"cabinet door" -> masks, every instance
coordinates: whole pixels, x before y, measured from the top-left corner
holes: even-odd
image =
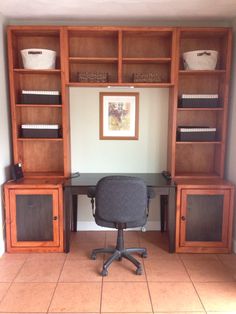
[[[180,246],[199,247],[227,247],[228,241],[229,212],[230,208],[230,190],[190,190],[186,189],[181,191],[181,206],[180,229]]]
[[[59,215],[58,190],[42,189],[33,190],[27,189],[29,190],[10,190],[10,206],[11,210],[10,214],[11,222],[11,245],[19,247],[42,247],[59,246]]]

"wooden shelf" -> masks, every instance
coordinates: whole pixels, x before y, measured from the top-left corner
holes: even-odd
[[[14,69],[15,74],[16,73],[25,74],[60,74],[61,72],[61,70],[59,69],[50,69],[46,70],[48,69],[43,70],[39,69],[23,69],[17,68],[19,69]]]
[[[45,107],[52,108],[50,107],[55,108],[55,107],[58,108],[56,107],[61,108],[62,106],[62,104],[16,104],[16,107],[41,107],[43,108]]]
[[[181,75],[219,75],[224,74],[227,72],[224,70],[180,70],[179,73]]]
[[[123,58],[122,61],[124,63],[169,63],[173,60],[170,58]]]
[[[199,144],[203,145],[216,144],[222,144],[222,142],[220,141],[176,141],[176,144],[181,145],[197,144],[195,145]]]
[[[64,176],[63,172],[24,172],[24,177],[27,178],[55,178],[55,177],[58,178],[63,178]]]
[[[177,172],[175,178],[188,178],[192,177],[201,178],[219,178],[219,174],[218,173],[208,172]]]
[[[114,58],[92,57],[69,57],[69,62],[72,63],[114,63],[118,62],[118,58]]]
[[[16,140],[21,141],[54,141],[52,142],[57,141],[55,142],[59,141],[63,141],[63,138],[19,138]]]
[[[173,86],[173,84],[171,83],[134,83],[130,82],[124,83],[112,83],[108,82],[104,83],[86,83],[74,82],[70,82],[66,84],[67,86],[76,87],[107,87],[111,86],[130,87],[131,89],[135,87],[145,87],[149,88],[147,87],[153,88],[151,87],[162,88],[168,88]]]
[[[178,107],[177,110],[180,111],[222,111],[225,109],[221,107],[217,107],[213,108],[211,107],[203,108],[182,108]]]

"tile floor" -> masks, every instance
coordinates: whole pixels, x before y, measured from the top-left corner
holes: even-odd
[[[178,254],[168,254],[168,242],[165,235],[158,232],[134,232],[130,231],[125,233],[125,240],[126,246],[145,246],[148,250],[148,258],[143,260],[138,257],[143,264],[144,274],[140,276],[135,274],[135,268],[132,264],[125,260],[115,262],[110,266],[108,277],[101,277],[99,273],[105,256],[100,255],[95,262],[89,258],[92,249],[106,245],[110,246],[115,243],[116,236],[114,232],[78,232],[72,234],[71,251],[67,254],[60,253],[22,254],[6,254],[0,258],[0,313],[127,313],[176,313],[180,314],[187,313],[236,313],[236,255]]]

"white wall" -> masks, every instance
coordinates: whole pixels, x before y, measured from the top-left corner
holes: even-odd
[[[6,73],[7,61],[5,49],[5,32],[4,27],[5,21],[2,15],[0,13],[0,75],[0,134],[0,183],[1,187],[0,192],[0,199],[2,200],[3,196],[2,189],[2,185],[9,177],[10,152],[10,144],[9,123],[8,102],[7,93],[8,87]],[[0,202],[0,224],[1,228],[0,233],[0,255],[5,251],[4,245],[4,234],[5,230],[4,215],[4,207],[2,202]]]
[[[233,62],[231,72],[232,79],[231,82],[230,94],[230,98],[229,109],[230,107],[229,116],[228,142],[227,145],[228,148],[226,156],[227,156],[226,169],[226,178],[236,185],[236,162],[235,164],[236,156],[236,33],[235,35],[236,29],[236,18],[232,24],[234,32],[233,45]],[[236,253],[236,194],[235,199],[234,205],[235,211],[233,229],[233,248]]]
[[[99,92],[118,92],[114,89],[84,88],[70,88],[70,108],[71,130],[71,142],[72,172],[103,172],[112,173],[116,172],[120,173],[155,172],[160,172],[166,168],[167,152],[167,133],[168,111],[169,89],[119,89],[119,92],[139,92],[139,139],[134,141],[128,140],[99,140]],[[78,220],[78,229],[97,228],[91,213],[91,207],[87,196],[79,196],[79,204],[80,208]],[[157,197],[151,204],[149,220],[147,227],[152,229],[159,227],[159,200]]]

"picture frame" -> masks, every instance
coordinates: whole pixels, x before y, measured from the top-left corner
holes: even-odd
[[[139,93],[124,93],[122,92],[118,93],[100,92],[100,140],[138,140],[139,124]]]

